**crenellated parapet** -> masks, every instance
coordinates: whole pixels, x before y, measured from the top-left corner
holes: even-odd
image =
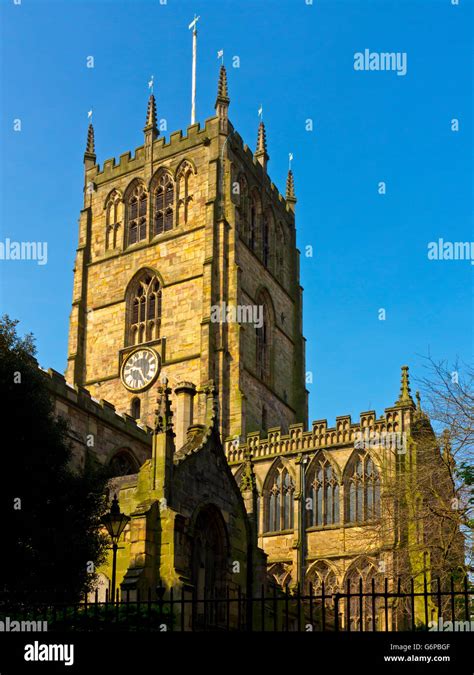
[[[94,398],[86,388],[77,385],[73,386],[67,382],[63,374],[51,369],[41,371],[47,380],[47,385],[57,404],[63,404],[76,408],[83,413],[94,417],[96,421],[113,428],[147,445],[151,445],[151,439],[152,429],[141,425],[132,417],[126,413],[119,413],[113,404],[106,400]],[[61,405],[58,411],[61,412]]]
[[[375,411],[367,411],[360,414],[359,422],[352,422],[350,415],[336,417],[336,425],[330,428],[326,419],[313,421],[311,430],[305,430],[303,424],[290,425],[288,433],[284,434],[280,427],[270,428],[265,437],[261,437],[261,431],[249,433],[244,444],[237,439],[226,439],[225,444],[225,453],[230,464],[240,464],[245,460],[246,454],[249,450],[253,461],[263,460],[273,456],[298,454],[302,452],[354,446],[360,437],[377,435],[382,436],[386,434],[397,433],[407,430],[410,422],[413,410],[411,404],[386,408],[384,414],[378,418]]]
[[[209,145],[211,138],[218,136],[218,121],[215,116],[206,120],[203,129],[199,123],[188,126],[184,134],[181,130],[170,133],[169,138],[161,136],[153,140],[153,161],[155,165],[163,161],[171,159],[176,155],[184,153],[201,144]],[[114,181],[129,173],[133,173],[144,168],[145,164],[145,146],[140,146],[135,149],[133,156],[130,151],[121,154],[118,161],[114,158],[105,159],[101,167],[98,163],[88,173],[89,180],[93,180],[97,187],[110,181]]]

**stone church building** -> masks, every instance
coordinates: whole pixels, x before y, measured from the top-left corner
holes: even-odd
[[[302,294],[295,224],[295,185],[290,169],[284,197],[267,174],[269,158],[264,124],[260,121],[255,152],[246,145],[227,117],[230,101],[224,65],[220,70],[214,116],[166,138],[159,136],[155,95],[149,97],[142,147],[97,164],[92,124],[89,128],[85,156],[84,206],[80,215],[69,336],[68,364],[65,378],[51,370],[46,374],[56,401],[56,410],[69,419],[75,460],[80,468],[89,452],[113,470],[111,496],[116,492],[121,510],[131,517],[120,543],[117,582],[123,592],[145,594],[157,585],[204,595],[222,589],[257,596],[262,587],[325,588],[330,594],[352,582],[397,578],[403,567],[415,575],[435,562],[427,561],[419,526],[414,533],[388,486],[409,468],[412,479],[420,463],[418,435],[431,426],[411,395],[407,368],[403,367],[400,394],[379,418],[374,411],[363,412],[357,422],[341,415],[331,429],[325,420],[314,421],[308,431],[305,379],[305,340],[302,333]],[[401,550],[401,542],[415,540],[409,556]],[[442,455],[436,447],[428,462],[442,463]],[[110,582],[109,567],[101,570],[101,579]]]

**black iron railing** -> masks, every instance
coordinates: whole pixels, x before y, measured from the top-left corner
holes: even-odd
[[[473,588],[466,577],[462,582],[449,581],[444,585],[438,580],[428,585],[426,578],[420,583],[412,579],[405,583],[386,580],[378,585],[373,578],[367,589],[360,580],[358,584],[349,582],[343,591],[327,592],[323,583],[316,591],[310,583],[304,590],[276,587],[254,589],[254,596],[248,597],[239,587],[215,589],[199,598],[194,589],[168,590],[162,587],[151,589],[144,595],[137,591],[117,591],[115,601],[109,597],[108,590],[101,598],[98,591],[79,603],[36,601],[31,596],[13,599],[3,594],[0,598],[0,617],[1,621],[36,622],[39,631],[46,621],[49,630],[98,631],[273,631],[353,631],[474,630]]]

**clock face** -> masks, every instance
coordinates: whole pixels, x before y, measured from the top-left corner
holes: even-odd
[[[122,381],[125,387],[134,391],[142,390],[151,384],[157,376],[159,371],[159,364],[157,355],[150,349],[139,349],[128,356],[122,367]]]

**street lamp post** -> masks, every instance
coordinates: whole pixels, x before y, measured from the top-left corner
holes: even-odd
[[[103,517],[102,522],[112,540],[113,559],[112,570],[112,602],[115,602],[116,570],[116,562],[119,539],[128,522],[130,521],[130,517],[120,512],[120,509],[116,493],[111,505],[110,512]]]

